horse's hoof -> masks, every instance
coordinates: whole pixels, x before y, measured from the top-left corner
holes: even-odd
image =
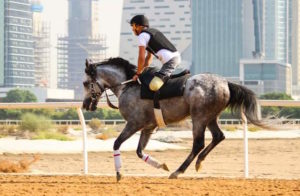
[[[200,163],[196,163],[195,168],[197,172],[202,169],[202,166],[201,161]]]
[[[160,165],[160,169],[161,168],[166,171],[170,171],[169,170],[168,166],[164,163]]]
[[[116,177],[118,183],[121,179],[122,177],[122,176],[120,172],[117,172]]]
[[[178,172],[173,172],[169,177],[169,179],[177,179],[179,174]]]

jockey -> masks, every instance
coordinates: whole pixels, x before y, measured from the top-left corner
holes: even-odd
[[[138,36],[139,55],[138,56],[138,67],[136,75],[132,79],[136,81],[140,74],[143,72],[144,68],[148,66],[152,61],[153,55],[161,61],[163,65],[161,69],[156,73],[154,77],[149,84],[149,88],[153,91],[158,91],[161,87],[168,79],[176,67],[180,64],[181,60],[180,54],[172,43],[158,30],[153,28],[149,28],[149,22],[147,18],[143,15],[135,15],[130,21],[131,27],[132,25],[132,30],[136,36]],[[147,49],[147,55],[145,54]]]

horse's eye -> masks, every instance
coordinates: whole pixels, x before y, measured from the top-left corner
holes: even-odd
[[[88,81],[84,81],[83,83],[84,87],[88,87],[89,83]]]

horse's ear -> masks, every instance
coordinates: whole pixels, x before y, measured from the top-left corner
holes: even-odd
[[[86,65],[86,69],[89,65],[89,60],[87,58],[85,64]]]

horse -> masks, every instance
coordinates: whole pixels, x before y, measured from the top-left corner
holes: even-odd
[[[192,122],[193,144],[190,153],[180,167],[169,176],[170,180],[176,178],[185,171],[192,161],[198,156],[195,166],[197,172],[206,157],[225,137],[217,122],[218,117],[224,109],[228,108],[232,111],[241,111],[252,124],[262,127],[267,127],[263,120],[259,119],[257,112],[257,102],[255,94],[249,89],[241,85],[230,82],[218,75],[207,73],[190,76],[186,82],[183,96],[160,100],[160,107],[166,124],[178,122],[190,116]],[[109,59],[99,63],[92,63],[86,60],[86,79],[84,83],[85,94],[83,102],[83,108],[87,110],[95,110],[100,97],[106,89],[110,89],[118,99],[119,111],[127,123],[122,131],[113,144],[114,158],[117,182],[121,179],[121,162],[120,145],[134,134],[139,131],[141,132],[136,152],[138,157],[155,168],[169,170],[165,163],[161,163],[149,155],[143,153],[152,133],[157,129],[157,123],[155,119],[153,108],[153,101],[139,98],[141,89],[139,82],[132,82],[122,83],[125,81],[130,81],[136,72],[136,66],[121,58],[119,57]],[[204,141],[206,127],[212,133],[212,140],[209,145],[205,147]]]

